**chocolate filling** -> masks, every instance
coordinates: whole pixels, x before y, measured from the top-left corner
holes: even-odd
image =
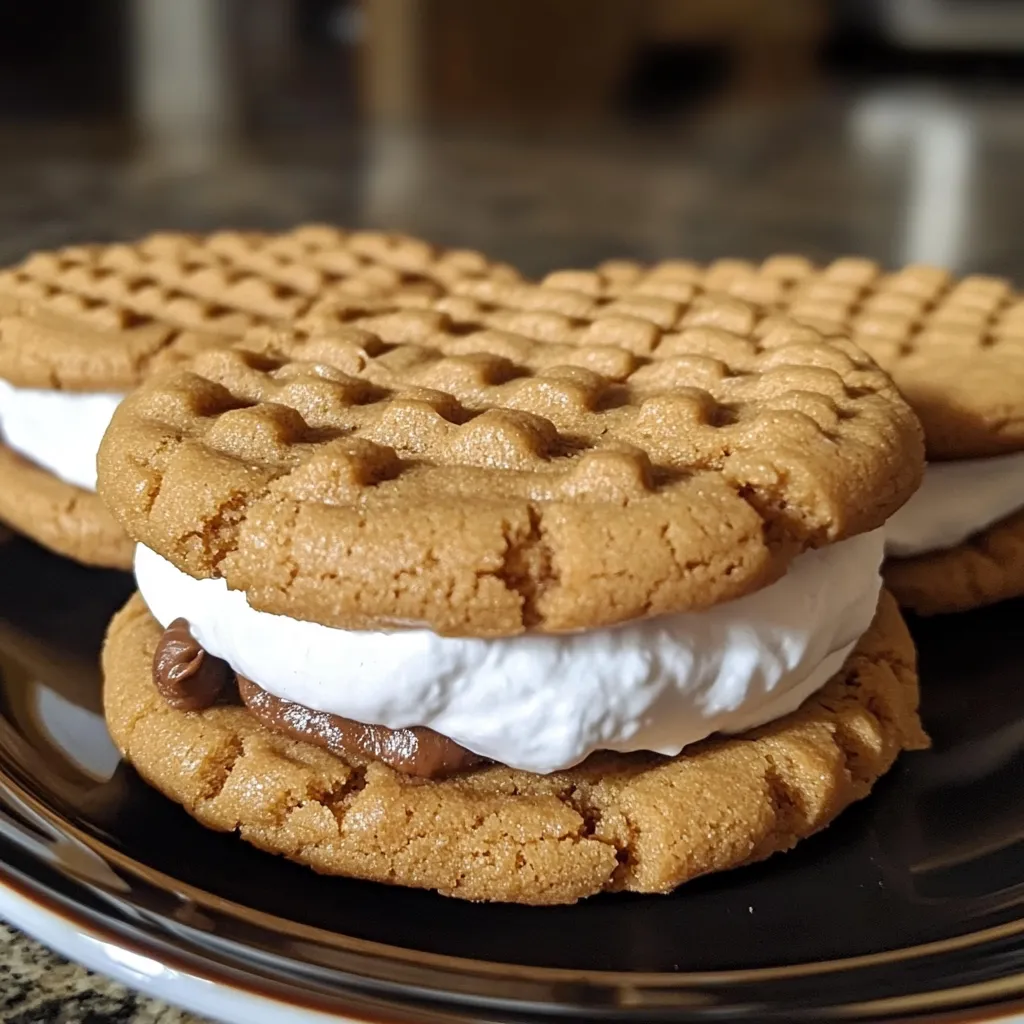
[[[300,740],[316,744],[344,758],[355,757],[380,761],[405,774],[425,778],[436,778],[455,774],[483,764],[485,760],[445,737],[426,727],[394,729],[360,723],[327,713],[316,711],[272,695],[247,678],[237,675],[238,692],[247,709],[267,727]],[[178,618],[168,626],[157,645],[153,665],[154,683],[166,702],[177,710],[196,711],[208,708],[226,696],[232,671],[225,661],[208,655],[191,635],[187,620]]]
[[[232,677],[231,669],[223,660],[210,657],[191,635],[188,620],[178,617],[163,632],[154,654],[153,669],[154,683],[168,705],[177,710],[192,711],[201,710],[214,704],[225,694]]]
[[[449,739],[426,727],[394,729],[360,723],[327,713],[316,711],[272,695],[245,677],[238,676],[239,691],[245,705],[265,726],[299,739],[317,744],[343,757],[357,756],[382,762],[403,773],[424,778],[435,778],[454,774],[481,764],[484,760]]]

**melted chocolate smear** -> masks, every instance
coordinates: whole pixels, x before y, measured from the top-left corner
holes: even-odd
[[[210,707],[224,696],[232,677],[230,667],[223,660],[209,656],[191,635],[188,620],[178,617],[164,631],[156,648],[153,663],[153,680],[158,690],[168,705],[176,710],[197,711]]]
[[[245,677],[237,676],[239,693],[250,712],[268,727],[297,739],[316,744],[344,758],[355,756],[380,761],[405,774],[423,778],[438,778],[466,771],[482,764],[486,761],[449,739],[426,727],[395,729],[361,723],[323,712],[316,711],[272,695]]]

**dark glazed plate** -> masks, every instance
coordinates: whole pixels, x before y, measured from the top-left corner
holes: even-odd
[[[118,762],[101,722],[96,661],[105,622],[132,589],[128,577],[83,570],[17,540],[0,546],[0,913],[71,955],[165,997],[226,1020],[271,1020],[288,1006],[291,1020],[347,1020],[512,1021],[561,1016],[590,1020],[832,1019],[865,1020],[942,1013],[942,1019],[994,1019],[1012,1014],[1024,988],[1024,601],[958,617],[912,623],[921,651],[925,717],[935,749],[905,757],[874,794],[821,835],[766,863],[692,883],[670,897],[602,896],[565,909],[474,905],[421,892],[322,877],[202,828]]]

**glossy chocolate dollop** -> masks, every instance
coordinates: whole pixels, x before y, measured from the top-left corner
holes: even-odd
[[[196,711],[210,707],[221,698],[232,680],[232,672],[226,662],[207,654],[191,634],[188,620],[177,617],[164,631],[155,651],[153,663],[153,677],[155,685],[168,705],[177,710]]]

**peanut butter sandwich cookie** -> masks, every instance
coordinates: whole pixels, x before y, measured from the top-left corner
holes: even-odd
[[[843,334],[866,350],[891,374],[924,425],[929,463],[921,490],[888,525],[886,581],[903,605],[923,614],[960,611],[1024,594],[1024,297],[1004,280],[980,275],[958,279],[936,267],[911,266],[886,274],[874,261],[846,257],[821,268],[798,256],[776,256],[759,265],[740,260],[722,260],[705,267],[685,261],[671,261],[649,267],[622,261],[607,263],[594,272],[565,271],[548,277],[548,287],[577,289],[606,302],[641,304],[661,299],[689,302],[703,292],[727,293],[783,312],[830,335]]]
[[[95,495],[95,460],[99,441],[121,397],[149,374],[202,348],[227,344],[250,329],[301,314],[315,299],[336,295],[421,302],[442,295],[458,280],[484,274],[514,280],[516,272],[471,252],[441,251],[415,239],[364,232],[347,234],[331,227],[308,226],[277,236],[224,232],[203,237],[159,233],[129,245],[78,246],[32,256],[0,276],[0,520],[53,550],[91,565],[130,568],[132,545]]]
[[[436,310],[404,310],[377,317],[380,332],[339,322],[324,330],[255,332],[240,345],[199,353],[187,368],[152,378],[119,406],[99,450],[99,493],[137,547],[137,594],[111,623],[104,651],[105,713],[114,742],[142,776],[204,824],[327,873],[437,890],[460,898],[546,904],[571,902],[602,890],[666,892],[694,876],[759,860],[822,828],[889,769],[901,750],[922,747],[914,648],[894,603],[881,589],[882,525],[916,488],[924,461],[919,425],[887,377],[858,349],[791,324],[759,337],[704,327],[679,330],[645,355],[613,344],[539,342],[507,331],[456,329]]]

